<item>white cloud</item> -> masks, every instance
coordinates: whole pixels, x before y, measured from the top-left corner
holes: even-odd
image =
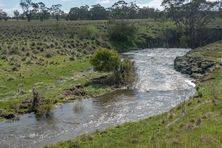
[[[163,7],[161,6],[162,2],[162,0],[152,0],[149,4],[148,2],[149,6],[149,7],[153,7],[158,9],[163,10]]]
[[[110,4],[114,1],[110,0],[97,0],[98,3],[108,5],[106,4]]]
[[[141,7],[145,7],[146,6],[155,8],[161,10],[165,9],[163,8],[165,7],[161,6],[163,0],[151,0],[151,1],[145,4],[142,4],[138,5]],[[219,0],[206,0],[209,1],[214,2]]]
[[[146,7],[155,8],[161,10],[165,9],[161,6],[161,4],[163,0],[151,0],[150,2],[141,4],[138,4],[139,7]]]

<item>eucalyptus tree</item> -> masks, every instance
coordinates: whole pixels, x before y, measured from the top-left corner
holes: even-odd
[[[79,15],[79,7],[74,7],[70,9],[69,14],[69,19],[72,20],[78,20],[80,18]]]
[[[23,11],[23,13],[27,18],[28,22],[32,21],[31,20],[32,15],[33,11],[33,4],[31,0],[21,0],[20,5]]]
[[[108,18],[108,14],[105,8],[99,4],[95,5],[92,5],[91,9],[90,10],[90,15],[91,19],[96,20],[103,20]]]
[[[145,18],[152,18],[156,17],[156,13],[157,13],[155,9],[154,8],[144,7],[142,8],[140,8],[138,12],[138,18],[144,19]]]
[[[40,16],[40,21],[44,21],[45,18],[46,20],[46,18],[49,13],[49,8],[47,8],[45,4],[43,2],[39,2],[38,5],[39,6],[39,10],[38,11],[40,12],[38,12]]]
[[[112,16],[113,18],[122,19],[126,17],[127,15],[128,3],[123,0],[120,0],[118,1],[112,5],[111,12],[112,10]]]
[[[14,16],[18,22],[19,19],[19,16],[20,14],[18,10],[15,10],[14,12],[13,10]]]
[[[79,17],[81,20],[85,20],[90,18],[89,7],[88,5],[83,5],[85,6],[80,6],[79,11]]]
[[[194,0],[190,1],[184,0],[164,0],[162,4],[165,6],[165,10],[168,14],[170,18],[174,21],[178,29],[179,30],[184,33],[183,42],[186,42],[188,47],[194,47],[198,44],[200,44],[200,41],[203,36],[202,36],[208,24],[213,18],[210,12],[215,10],[214,9],[217,4],[216,2],[210,2],[206,0]]]
[[[0,20],[2,20],[2,19],[6,21],[8,20],[8,16],[6,12],[4,12],[1,8],[0,10]]]
[[[57,5],[52,5],[50,9],[51,15],[52,13],[53,17],[54,15],[58,23],[59,20],[59,17],[64,13],[61,9],[62,5],[60,4],[55,4]]]
[[[129,19],[134,19],[138,17],[137,14],[138,16],[139,7],[133,2],[132,1],[128,7],[128,14],[127,15]]]

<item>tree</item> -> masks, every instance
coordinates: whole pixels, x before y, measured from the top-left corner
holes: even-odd
[[[183,41],[184,39],[186,43],[187,42],[189,47],[194,47],[200,44],[201,33],[206,29],[207,24],[211,21],[212,17],[209,12],[213,10],[213,9],[217,3],[213,2],[209,2],[205,0],[193,0],[189,2],[186,1],[188,0],[163,0],[163,5],[165,6],[165,10],[173,21],[174,21],[178,29],[179,30],[184,33]]]
[[[16,10],[12,13],[14,13],[14,16],[18,22],[19,19],[19,16],[20,14],[18,10]]]
[[[38,5],[39,5],[39,9],[40,21],[45,21],[43,20],[47,18],[46,17],[49,13],[49,8],[47,8],[43,2],[39,2]]]
[[[133,19],[137,18],[137,16],[139,8],[135,3],[131,2],[129,7],[128,8],[128,14],[127,15],[129,19]]]
[[[219,5],[219,11],[222,11],[222,0],[220,0]]]
[[[2,19],[6,21],[8,20],[8,16],[6,12],[4,12],[1,8],[0,11],[0,21]]]
[[[95,5],[93,5],[90,10],[91,19],[96,20],[100,20],[107,19],[108,18],[108,14],[105,8],[99,4]]]
[[[31,20],[33,10],[32,12],[32,10],[33,4],[31,0],[21,0],[20,5],[23,11],[23,13],[27,18],[28,22],[32,21]]]
[[[115,18],[121,19],[125,18],[126,15],[127,17],[127,5],[128,5],[124,0],[120,0],[115,3],[114,4],[112,7],[112,16]]]
[[[73,7],[75,8],[71,8],[69,14],[69,19],[72,20],[78,20],[80,18],[79,15],[79,8],[77,7]]]
[[[59,21],[59,17],[64,13],[61,9],[62,5],[60,4],[55,4],[57,5],[52,5],[52,7],[50,9],[52,15],[55,16],[57,21]]]
[[[139,10],[138,14],[139,18],[143,19],[148,18],[153,18],[157,15],[154,15],[157,13],[154,8],[144,7],[140,9]]]
[[[89,17],[89,6],[88,5],[84,5],[85,6],[81,6],[79,9],[79,16],[81,20],[84,20],[89,19],[90,15]]]

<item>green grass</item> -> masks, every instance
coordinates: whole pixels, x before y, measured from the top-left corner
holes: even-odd
[[[218,68],[207,76],[197,82],[197,86],[198,90],[196,95],[183,104],[179,105],[170,111],[166,113],[136,122],[129,123],[103,131],[81,136],[69,141],[59,143],[48,147],[52,147],[60,148],[83,147],[156,147],[179,147],[210,147],[208,148],[222,147],[222,67],[218,65]],[[218,42],[188,53],[194,55],[202,55],[206,58],[210,58],[218,61],[222,56],[222,42]],[[185,106],[186,114],[182,114],[182,110]]]
[[[0,69],[0,109],[4,109],[6,113],[7,112],[15,112],[14,106],[18,105],[24,100],[32,97],[32,88],[35,87],[45,99],[49,99],[53,102],[61,102],[65,100],[64,93],[65,89],[68,89],[74,86],[79,84],[83,85],[90,81],[90,79],[104,75],[107,73],[100,73],[91,71],[92,66],[91,65],[88,58],[83,58],[75,61],[71,61],[65,56],[60,56],[49,59],[51,61],[59,63],[54,65],[38,66],[40,65],[25,66],[21,67],[19,71],[12,72],[12,71],[7,72],[7,71]],[[107,90],[102,87],[100,88],[89,86],[90,87],[88,94],[91,95],[95,93],[102,94]],[[7,66],[7,64],[3,62],[0,64]],[[18,112],[22,112],[21,110]],[[108,89],[111,90],[111,88]]]

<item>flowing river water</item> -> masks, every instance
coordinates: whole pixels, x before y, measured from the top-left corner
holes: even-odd
[[[52,111],[52,116],[47,119],[37,120],[34,114],[30,114],[22,115],[18,121],[7,121],[0,123],[0,148],[11,148],[42,147],[46,144],[54,143],[63,140],[68,140],[76,136],[86,133],[104,129],[127,122],[139,120],[168,111],[191,96],[195,93],[195,86],[190,78],[174,70],[174,59],[178,56],[184,55],[190,49],[167,49],[159,48],[157,49],[148,49],[126,53],[130,58],[135,61],[136,71],[138,75],[138,80],[135,82],[133,91],[119,91],[96,98],[91,98],[73,101],[73,102],[60,105]]]

